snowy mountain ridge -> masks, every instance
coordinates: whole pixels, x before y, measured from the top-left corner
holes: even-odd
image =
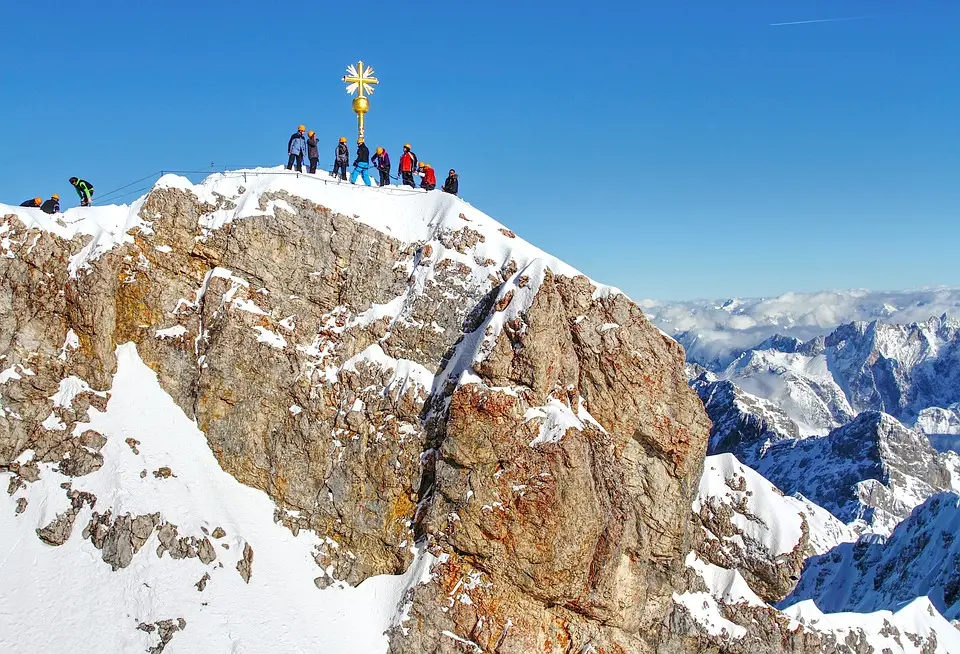
[[[214,175],[199,185],[170,176],[130,207],[84,207],[53,217],[28,209],[0,206],[0,298],[10,310],[0,313],[0,476],[11,491],[0,503],[0,566],[19,582],[0,588],[0,644],[8,651],[88,647],[134,651],[260,651],[264,649],[383,652],[694,652],[713,647],[734,652],[857,652],[851,641],[908,652],[951,652],[960,632],[917,602],[896,612],[808,618],[811,608],[786,615],[764,601],[784,597],[808,554],[830,552],[852,538],[852,530],[805,496],[788,497],[729,455],[704,462],[709,426],[703,407],[687,384],[681,348],[655,328],[623,293],[591,281],[462,201],[444,194],[365,188],[265,168]]]
[[[715,371],[724,368],[744,351],[755,349],[765,340],[778,335],[803,342],[826,335],[845,323],[878,321],[899,324],[923,323],[932,317],[944,316],[960,317],[960,289],[936,288],[911,291],[883,292],[860,290],[789,293],[774,298],[733,298],[722,300],[697,300],[678,302],[644,300],[639,303],[653,322],[684,345],[689,359]]]

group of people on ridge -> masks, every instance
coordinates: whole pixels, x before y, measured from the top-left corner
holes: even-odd
[[[53,194],[49,199],[45,201],[38,197],[27,200],[20,204],[21,207],[39,208],[47,214],[54,214],[60,212],[60,198],[58,194]],[[69,181],[78,194],[82,206],[90,206],[92,203],[92,198],[94,190],[93,186],[87,181],[72,176]]]
[[[369,170],[372,165],[379,172],[379,186],[390,186],[391,163],[389,155],[383,147],[377,147],[372,157],[363,137],[359,137],[350,182],[355,184],[359,176],[367,186],[371,185]],[[288,142],[288,155],[287,170],[293,170],[295,165],[297,172],[303,172],[304,156],[308,159],[310,174],[316,174],[319,158],[319,143],[314,131],[307,132],[305,125],[300,125]],[[430,191],[436,188],[437,183],[435,170],[428,164],[419,161],[410,144],[405,144],[399,163],[399,171],[402,184],[415,188],[414,175],[419,175],[421,179],[420,188]],[[347,167],[350,157],[346,137],[340,137],[335,153],[334,167],[330,175],[347,181]],[[442,188],[443,192],[458,195],[459,187],[458,174],[451,168]]]

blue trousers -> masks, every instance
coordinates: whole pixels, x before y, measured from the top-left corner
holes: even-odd
[[[355,183],[358,176],[361,176],[366,186],[371,186],[371,181],[368,172],[370,163],[360,162],[355,166],[351,176],[351,183]]]

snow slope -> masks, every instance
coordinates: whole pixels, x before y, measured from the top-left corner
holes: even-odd
[[[321,572],[312,556],[321,542],[313,532],[296,535],[274,520],[275,505],[263,492],[244,486],[220,468],[203,435],[160,387],[154,373],[141,362],[132,343],[118,347],[118,367],[105,413],[90,407],[90,423],[76,426],[76,433],[92,428],[106,437],[103,467],[77,479],[59,473],[52,464],[41,464],[41,478],[10,495],[0,492],[0,575],[9,582],[0,585],[0,651],[140,651],[157,644],[158,635],[137,629],[138,624],[183,618],[187,626],[173,636],[171,647],[177,651],[210,652],[315,651],[348,653],[385,651],[388,644],[383,632],[402,618],[405,592],[428,575],[432,557],[421,553],[405,575],[373,577],[356,588],[333,586],[321,592],[312,582]],[[114,572],[81,532],[91,518],[91,507],[82,507],[70,537],[62,546],[49,546],[33,535],[11,536],[43,527],[71,505],[60,483],[72,482],[72,490],[94,493],[98,514],[110,510],[114,516],[159,513],[162,519],[177,526],[180,535],[204,538],[220,526],[227,534],[219,539],[211,537],[217,559],[206,565],[198,558],[174,559],[155,554],[159,543],[156,531],[134,556],[130,565]],[[246,584],[236,568],[248,543],[253,551],[252,575]],[[165,466],[173,472],[169,478],[152,474]],[[210,577],[202,591],[195,586],[207,573]],[[19,501],[26,500],[25,512],[16,514]],[[12,475],[0,472],[4,488]],[[135,454],[125,439],[136,438]]]
[[[707,457],[693,510],[698,513],[708,504],[725,505],[732,509],[731,523],[737,528],[737,533],[730,536],[718,536],[708,532],[707,538],[726,541],[724,547],[743,548],[745,543],[749,545],[746,550],[753,553],[761,552],[772,560],[795,549],[801,541],[804,521],[808,529],[810,550],[817,553],[825,553],[840,543],[856,540],[856,533],[828,512],[802,496],[786,496],[759,473],[742,464],[732,454],[722,454]]]
[[[810,559],[795,590],[782,604],[788,606],[807,600],[813,600],[821,610],[828,612],[870,612],[880,610],[899,610],[919,597],[926,597],[947,619],[960,620],[960,496],[954,493],[945,493],[932,497],[914,510],[908,518],[898,525],[888,540],[865,538],[855,543],[845,543],[828,552]]]

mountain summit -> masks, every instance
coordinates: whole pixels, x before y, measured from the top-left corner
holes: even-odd
[[[771,601],[785,596],[808,549],[819,553],[846,538],[843,526],[808,501],[782,501],[773,485],[741,470],[733,456],[715,462],[702,482],[710,421],[686,380],[683,348],[648,322],[640,308],[618,290],[595,283],[453,195],[399,189],[370,189],[270,168],[213,175],[199,185],[168,175],[132,206],[71,209],[60,216],[0,205],[0,408],[0,475],[9,492],[0,496],[0,566],[9,582],[0,589],[0,649],[7,651],[163,651],[482,652],[860,652],[848,643],[870,643],[896,651],[948,651],[960,645],[960,635],[929,603],[864,617],[848,614],[825,619],[809,606],[781,613],[755,595],[739,570]]]

